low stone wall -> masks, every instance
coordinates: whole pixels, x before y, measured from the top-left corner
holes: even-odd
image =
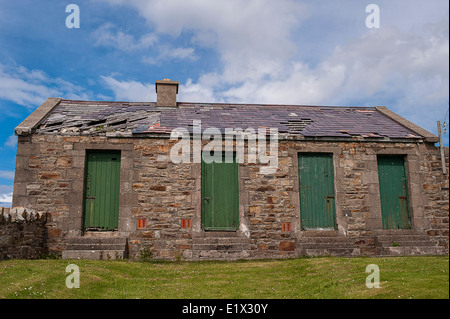
[[[16,258],[25,259],[32,259],[40,257],[45,254],[46,234],[46,214],[22,207],[12,208],[13,209],[0,207],[0,260]]]

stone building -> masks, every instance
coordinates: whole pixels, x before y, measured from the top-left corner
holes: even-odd
[[[123,102],[83,101],[49,98],[16,128],[18,143],[13,200],[13,207],[28,207],[46,214],[46,247],[49,253],[62,254],[63,258],[86,258],[109,259],[121,258],[200,259],[276,258],[309,255],[379,255],[448,254],[448,174],[443,174],[437,137],[384,107],[336,107],[289,105],[261,105],[177,102],[178,81],[156,81],[157,102]],[[245,133],[227,139],[227,129]]]

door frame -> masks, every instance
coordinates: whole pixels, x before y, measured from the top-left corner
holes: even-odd
[[[121,150],[86,149],[85,158],[84,172],[83,177],[83,185],[82,216],[82,231],[86,232],[93,231],[99,231],[106,232],[117,231],[119,228],[120,200],[121,187],[122,163],[122,154]],[[87,214],[86,210],[87,190],[88,167],[89,157],[92,154],[106,154],[117,155],[119,158],[119,171],[118,178],[119,176],[118,185],[118,201],[116,209],[117,226],[113,229],[103,229],[95,227],[90,228],[86,226],[86,218]]]
[[[405,230],[413,228],[413,222],[411,206],[411,196],[409,182],[410,184],[407,163],[407,156],[402,154],[377,154],[377,161],[378,189],[379,193],[381,217],[382,229],[387,230]],[[403,166],[403,175],[405,180],[403,183],[403,187],[405,188],[406,202],[406,206],[408,221],[408,225],[405,226],[402,221],[402,228],[398,228],[399,219],[398,221],[398,216],[394,216],[396,217],[397,228],[385,228],[385,214],[383,210],[382,196],[380,179],[379,162],[379,157],[385,158],[394,157],[402,160]]]
[[[297,152],[296,162],[297,162],[296,168],[297,174],[298,189],[299,211],[300,231],[315,231],[317,230],[322,231],[335,231],[338,229],[337,208],[337,195],[338,193],[336,187],[336,171],[335,154],[334,149],[326,152],[321,151],[301,152]],[[331,158],[333,185],[332,184],[333,193],[332,197],[333,205],[333,210],[332,214],[333,222],[331,227],[304,227],[302,220],[302,215],[301,206],[302,208],[301,192],[300,169],[299,164],[300,158],[306,155],[315,156],[328,156]],[[330,203],[328,201],[327,205]]]
[[[239,163],[236,162],[236,154],[237,153],[233,152],[233,163],[236,167],[237,174],[236,187],[237,201],[234,205],[236,206],[236,211],[233,213],[237,219],[237,224],[233,226],[227,227],[214,227],[205,226],[205,206],[204,202],[205,194],[205,181],[203,176],[204,172],[204,165],[208,163],[203,162],[203,152],[202,155],[202,159],[200,165],[200,220],[200,226],[202,230],[207,232],[216,231],[220,231],[237,232],[240,228],[241,224],[240,193],[241,183],[239,171],[240,167]],[[222,163],[216,163],[219,164],[224,164],[225,154],[226,153],[222,152]]]

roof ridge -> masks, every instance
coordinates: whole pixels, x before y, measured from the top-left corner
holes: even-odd
[[[194,107],[197,106],[234,106],[257,107],[299,107],[322,108],[351,109],[369,109],[374,110],[377,108],[373,106],[356,106],[334,105],[320,105],[298,104],[285,104],[263,103],[237,103],[215,102],[181,102],[177,102],[177,106],[185,106],[189,105]],[[107,103],[116,104],[156,104],[156,101],[107,101],[85,100],[61,99],[62,104],[68,102],[88,104],[90,103],[95,104],[93,103],[109,104]]]
[[[333,105],[314,105],[292,104],[282,104],[260,103],[230,103],[214,102],[210,103],[198,102],[177,102],[177,105],[190,105],[194,106],[199,105],[222,106],[234,106],[257,107],[262,107],[260,106],[267,107],[300,107],[323,108],[332,108],[349,109],[347,108],[354,109],[368,109],[375,110],[375,107],[371,106],[370,107],[364,106],[355,106]]]

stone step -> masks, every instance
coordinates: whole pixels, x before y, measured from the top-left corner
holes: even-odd
[[[219,238],[193,238],[192,240],[193,244],[235,244],[248,243],[249,239],[246,237],[237,237],[221,238],[217,237]]]
[[[418,241],[425,242],[430,241],[430,239],[428,237],[424,236],[407,236],[391,237],[385,236],[387,237],[378,237],[377,240],[381,243],[386,242],[399,241],[397,242],[404,241],[415,241],[420,242]]]
[[[358,246],[352,241],[327,241],[323,240],[319,242],[298,242],[297,247],[302,255],[311,256],[354,256],[360,254],[360,250]]]
[[[251,256],[250,241],[248,237],[224,236],[209,236],[203,237],[193,238],[192,243],[193,260],[232,260],[248,258]],[[218,235],[215,231],[213,234]]]
[[[380,246],[384,248],[410,247],[428,247],[435,246],[435,243],[432,242],[427,235],[410,233],[412,234],[397,234],[377,236],[379,237],[377,239]]]
[[[210,250],[195,250],[197,251],[193,251],[193,260],[232,260],[243,259],[251,257],[251,251],[249,250],[230,250],[226,251]]]
[[[398,240],[428,240],[429,238],[429,236],[422,234],[396,234],[398,235],[392,234],[394,235],[380,235],[376,236],[378,239],[380,241],[393,239]]]
[[[380,242],[380,245],[383,247],[399,247],[406,246],[404,247],[427,246],[434,246],[436,245],[432,242],[428,240],[426,241],[408,241],[402,240],[404,241],[395,240],[392,240],[388,241]]]
[[[318,249],[314,248],[310,248],[302,249],[301,251],[303,255],[310,256],[356,256],[360,255],[360,249],[357,247],[351,247],[353,248],[347,247],[349,248],[327,248],[329,249],[322,248]]]
[[[324,255],[329,255],[330,250],[336,251],[341,250],[345,250],[345,254],[347,254],[347,250],[351,252],[359,246],[355,243],[359,240],[357,238],[339,237],[331,236],[326,237],[303,237],[297,241],[297,247],[302,251],[313,249],[313,254],[317,254],[319,249],[325,252]]]
[[[401,230],[393,229],[387,229],[383,230],[374,230],[373,233],[376,236],[388,236],[407,235],[422,235],[424,234],[417,231],[418,230],[410,229],[399,229]]]
[[[193,238],[193,242],[192,247],[193,250],[202,251],[211,251],[215,250],[220,251],[236,251],[249,250],[250,246],[249,239],[245,237],[227,237],[225,238],[214,237],[210,238]]]
[[[416,247],[408,246],[410,247],[404,246],[397,247],[383,247],[381,250],[380,255],[398,256],[409,255],[443,255],[447,254],[447,253],[444,247],[430,246],[414,246]]]
[[[71,238],[67,240],[66,248],[62,253],[62,259],[80,259],[103,260],[114,260],[126,258],[127,242],[127,237],[93,237],[89,236],[87,237],[81,237]]]
[[[341,236],[338,231],[332,230],[304,230],[306,231],[302,231],[302,237],[315,237],[313,238],[322,237],[337,237]]]
[[[62,253],[62,259],[77,259],[98,260],[117,260],[126,258],[126,250],[88,250],[82,249],[84,250],[64,250]]]
[[[67,243],[66,249],[71,250],[120,250],[126,248],[127,240],[125,237],[108,237],[104,238],[96,237],[79,237],[75,238],[70,238]]]
[[[346,249],[350,249],[357,248],[358,246],[352,243],[353,244],[332,243],[307,243],[309,244],[298,243],[297,246],[300,249]]]
[[[195,244],[192,246],[193,250],[217,250],[222,251],[226,250],[230,251],[235,250],[239,251],[242,250],[249,250],[250,248],[250,244],[247,244],[243,243],[241,244]]]
[[[439,255],[446,254],[445,247],[436,247],[434,242],[431,241],[427,235],[411,230],[391,231],[381,232],[369,237],[363,238],[362,237],[354,238],[335,236],[331,233],[326,236],[318,236],[318,233],[311,233],[315,236],[302,236],[298,241],[296,246],[301,255],[312,256],[350,256],[363,255],[368,253],[371,255],[392,256],[411,255]]]
[[[354,242],[358,241],[359,238],[351,239],[353,238],[345,237],[302,237],[297,241],[300,243],[306,243],[304,244],[311,243],[349,243],[354,244]]]
[[[121,244],[69,244],[71,245],[67,245],[66,249],[69,250],[124,250],[126,246]]]
[[[422,235],[413,234],[409,235],[399,235],[395,236],[391,235],[387,235],[371,237],[364,237],[366,238],[358,237],[353,238],[345,237],[301,237],[298,241],[299,244],[317,244],[342,245],[355,245],[359,242],[363,241],[368,242],[375,239],[378,244],[385,245],[391,245],[393,242],[409,244],[408,243],[412,244],[435,245],[430,240],[427,235]]]

